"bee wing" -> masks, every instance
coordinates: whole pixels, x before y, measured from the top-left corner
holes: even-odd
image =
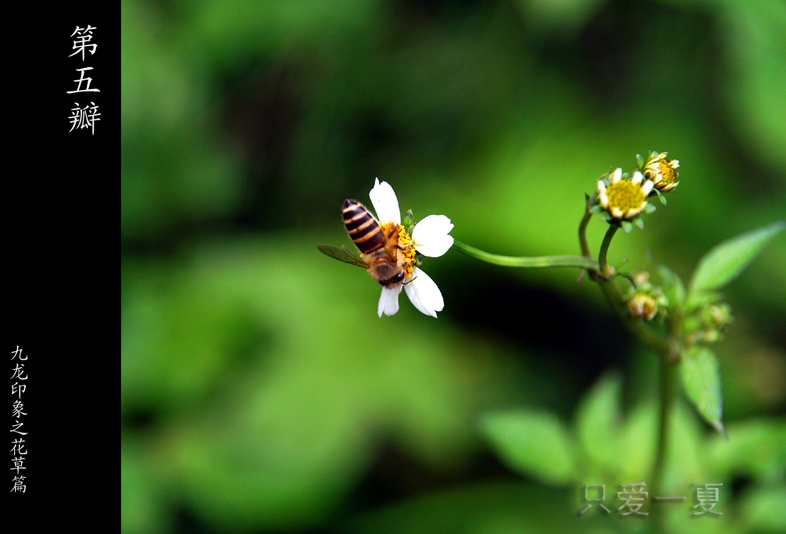
[[[319,251],[328,256],[343,262],[365,268],[367,268],[365,261],[356,254],[343,246],[339,247],[328,245],[317,245]]]

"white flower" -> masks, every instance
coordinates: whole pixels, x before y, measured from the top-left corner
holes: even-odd
[[[454,238],[448,234],[454,226],[446,215],[429,215],[416,224],[412,231],[411,239],[402,228],[404,239],[409,238],[416,252],[428,257],[438,257],[444,255],[454,243]],[[444,301],[441,293],[435,282],[424,272],[414,264],[414,253],[413,256],[412,274],[403,281],[403,286],[408,297],[415,307],[424,314],[437,317],[437,312],[444,309]],[[375,184],[369,195],[381,225],[393,223],[398,226],[401,224],[401,215],[397,197],[392,187],[386,182],[376,179]],[[383,288],[378,307],[378,315],[394,315],[399,310],[398,299],[402,285],[392,288]]]

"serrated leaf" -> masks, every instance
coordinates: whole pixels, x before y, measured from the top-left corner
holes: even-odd
[[[481,420],[481,429],[503,461],[515,470],[539,479],[544,482],[554,484],[565,484],[575,481],[576,471],[574,448],[567,430],[557,417],[547,412],[518,411],[490,413]]]
[[[688,295],[688,302],[693,303],[702,293],[719,289],[737,277],[755,258],[774,237],[786,227],[786,221],[781,221],[770,225],[741,235],[723,242],[712,249],[700,260],[692,279]]]
[[[683,388],[689,400],[706,422],[725,436],[725,431],[722,420],[722,402],[721,381],[719,364],[715,355],[711,350],[705,347],[693,347],[684,353],[680,368]]]

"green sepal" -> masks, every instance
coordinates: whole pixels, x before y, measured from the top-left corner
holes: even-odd
[[[415,221],[413,211],[410,209],[405,212],[402,218],[402,226],[404,226],[407,231],[411,234],[411,229],[414,225]]]
[[[619,271],[620,270],[616,268],[614,269],[618,271],[615,276],[621,277],[629,281],[631,284],[634,290],[637,289],[637,285],[635,281],[635,277],[631,273]]]

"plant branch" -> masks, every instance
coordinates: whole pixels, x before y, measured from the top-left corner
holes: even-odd
[[[558,255],[552,256],[530,257],[522,257],[506,256],[489,253],[455,240],[454,247],[464,254],[487,263],[506,267],[525,268],[566,267],[573,267],[583,269],[598,270],[598,264],[594,259],[581,256]]]
[[[612,274],[607,262],[607,253],[612,239],[617,231],[620,227],[615,224],[610,224],[602,242],[598,261],[600,270],[600,274],[604,279],[609,280]]]
[[[585,193],[585,212],[579,227],[579,238],[582,254],[586,257],[592,257],[586,236],[586,229],[592,217],[592,213],[590,212],[591,202],[591,196]]]

